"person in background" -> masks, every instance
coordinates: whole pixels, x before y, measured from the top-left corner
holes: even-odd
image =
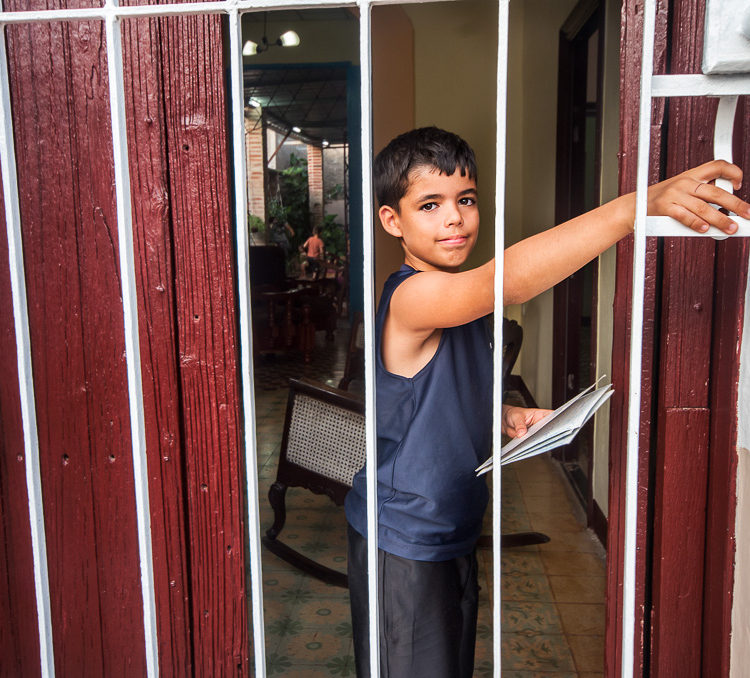
[[[320,236],[321,230],[320,226],[316,226],[313,230],[313,235],[306,240],[299,250],[305,254],[305,258],[302,264],[302,271],[303,277],[315,279],[319,277],[323,269],[322,264],[325,252],[325,246],[323,241]]]
[[[291,249],[289,238],[294,236],[295,232],[287,222],[282,222],[277,216],[271,216],[269,222],[270,241],[283,249],[285,262],[288,259]]]

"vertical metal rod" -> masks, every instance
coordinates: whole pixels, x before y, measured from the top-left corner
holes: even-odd
[[[503,303],[504,245],[505,213],[506,145],[507,107],[508,34],[509,24],[509,0],[499,0],[496,126],[495,245],[494,315],[493,396],[493,467],[492,476],[493,498],[492,506],[493,548],[493,669],[495,678],[500,678],[502,671],[502,654],[501,539],[502,470],[501,463],[502,413]]]
[[[364,273],[363,277],[364,297],[365,385],[366,433],[367,543],[369,619],[370,676],[379,676],[378,546],[377,485],[377,444],[375,396],[374,281],[374,245],[372,179],[371,175],[372,159],[372,123],[371,100],[372,96],[371,75],[371,7],[368,0],[359,0],[360,16],[361,124],[362,189]]]
[[[17,359],[20,401],[24,436],[24,454],[33,560],[39,641],[41,674],[43,678],[52,678],[55,673],[48,572],[39,451],[27,300],[15,154],[7,56],[5,27],[0,24],[0,167],[2,171],[4,199]]]
[[[252,610],[255,670],[255,677],[262,678],[266,676],[261,550],[259,511],[256,427],[254,387],[254,373],[252,344],[248,229],[244,111],[244,100],[241,15],[236,8],[229,15],[232,116],[232,142],[234,175],[235,219],[237,250],[237,270],[239,306],[240,343],[245,469],[247,488],[247,525],[250,555]]]
[[[626,469],[622,633],[621,678],[632,677],[634,664],[636,562],[637,544],[638,469],[641,395],[646,236],[647,199],[650,147],[651,108],[656,6],[654,0],[646,0],[644,10],[639,125],[636,206],[633,259],[628,421]]]
[[[724,96],[719,98],[714,131],[714,158],[726,160],[731,163],[733,159],[733,138],[734,122],[739,96]],[[730,180],[722,178],[717,178],[714,183],[718,187],[730,193],[734,193],[734,188]]]
[[[106,7],[109,11],[105,20],[115,183],[120,267],[124,325],[134,480],[140,565],[147,675],[154,678],[159,674],[157,628],[154,583],[148,478],[138,322],[138,305],[134,256],[131,197],[127,144],[121,32],[120,20],[114,12],[117,0],[108,0]]]

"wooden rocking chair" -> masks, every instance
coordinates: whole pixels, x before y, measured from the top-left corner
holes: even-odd
[[[352,483],[353,475],[365,464],[365,430],[364,401],[347,393],[328,386],[307,380],[290,379],[289,396],[276,480],[269,490],[269,501],[274,512],[274,522],[263,539],[264,545],[277,556],[313,576],[333,585],[348,587],[347,575],[312,560],[278,539],[286,520],[285,496],[288,487],[303,487],[317,494],[326,494],[336,505],[342,505]]]

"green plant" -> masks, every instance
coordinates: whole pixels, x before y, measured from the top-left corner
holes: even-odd
[[[336,222],[336,216],[330,214],[325,216],[321,226],[321,237],[324,242],[326,253],[340,258],[344,258],[347,252],[346,241],[346,234],[343,226]]]
[[[266,229],[266,225],[263,219],[262,219],[256,215],[248,214],[248,228],[250,232],[264,232]]]
[[[280,172],[280,201],[283,206],[284,215],[283,219],[292,227],[297,237],[302,238],[309,230],[310,221],[307,162],[291,153],[290,160],[290,166]]]

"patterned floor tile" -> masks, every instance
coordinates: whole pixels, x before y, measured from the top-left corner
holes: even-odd
[[[502,652],[504,668],[511,670],[544,671],[575,671],[575,665],[564,635],[552,635],[527,637],[516,634],[503,634],[502,641]]]
[[[553,601],[553,595],[547,578],[544,574],[509,576],[502,578],[502,600],[549,602]]]

